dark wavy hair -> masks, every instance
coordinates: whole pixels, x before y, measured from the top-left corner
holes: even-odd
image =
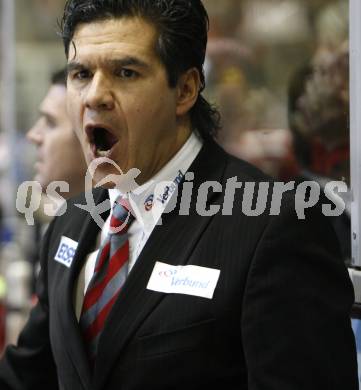
[[[156,27],[158,34],[158,38],[155,49],[166,70],[170,87],[175,87],[180,76],[185,72],[193,67],[197,69],[200,75],[201,83],[201,89],[197,100],[190,112],[192,127],[198,130],[204,138],[215,136],[220,127],[220,114],[201,94],[205,87],[205,79],[203,67],[206,51],[209,23],[208,14],[200,0],[68,0],[65,5],[64,13],[61,23],[61,31],[67,58],[69,51],[69,46],[73,37],[76,27],[81,24],[102,20],[125,17],[140,17]]]

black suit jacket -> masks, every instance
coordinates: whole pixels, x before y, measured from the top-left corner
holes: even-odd
[[[294,208],[293,196],[286,196],[279,216],[271,216],[266,212],[255,218],[241,213],[242,188],[236,191],[233,215],[200,216],[196,211],[196,191],[194,191],[189,216],[180,216],[178,210],[163,215],[163,224],[156,227],[130,273],[123,290],[109,316],[100,340],[94,372],[90,371],[74,310],[73,300],[75,282],[86,256],[94,247],[98,228],[89,214],[73,205],[86,202],[82,198],[69,202],[66,214],[54,220],[45,237],[42,250],[42,267],[38,289],[39,301],[19,339],[18,346],[8,348],[0,364],[0,389],[125,390],[176,389],[301,390],[354,390],[358,388],[354,339],[350,325],[349,313],[353,300],[352,286],[340,257],[337,241],[330,225],[316,207],[310,210],[305,221],[298,220]],[[177,265],[192,264],[219,269],[220,277],[212,299],[150,291],[146,287],[156,261]],[[204,181],[217,181],[224,186],[228,178],[237,177],[239,181],[261,182],[269,180],[255,168],[226,154],[212,142],[207,142],[190,168],[195,173],[194,190]],[[62,235],[80,242],[72,265],[68,268],[53,260]],[[207,206],[222,204],[224,193],[209,192]],[[106,198],[106,190],[94,190],[94,196],[99,203]]]

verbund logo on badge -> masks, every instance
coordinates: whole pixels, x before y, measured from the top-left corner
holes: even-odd
[[[168,186],[165,187],[163,194],[157,197],[157,201],[161,202],[163,205],[168,199],[174,192],[177,188],[177,187],[182,180],[184,176],[184,174],[179,170],[177,175],[172,184]]]
[[[206,282],[198,280],[193,279],[187,276],[185,277],[180,277],[176,275],[179,273],[177,269],[171,268],[172,269],[164,270],[159,272],[159,276],[165,278],[171,278],[171,286],[187,286],[197,288],[205,289],[209,286],[210,280],[206,281]]]
[[[220,270],[195,265],[177,266],[170,265],[162,262],[156,262],[151,276],[148,283],[147,289],[164,293],[183,294],[197,296],[205,298],[212,299],[220,274]]]

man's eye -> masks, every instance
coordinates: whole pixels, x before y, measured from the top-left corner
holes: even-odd
[[[130,69],[124,68],[123,68],[116,72],[118,77],[127,79],[134,78],[139,74],[135,71]]]
[[[73,76],[74,79],[82,80],[86,79],[90,77],[90,72],[87,70],[81,70],[76,72],[75,72]]]
[[[45,122],[47,127],[53,129],[51,128],[55,128],[56,127],[56,123],[55,120],[54,120],[51,118],[45,117]]]

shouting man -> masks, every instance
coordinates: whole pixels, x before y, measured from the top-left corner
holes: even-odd
[[[212,138],[219,126],[219,115],[201,95],[204,85],[203,64],[206,52],[208,17],[201,0],[71,0],[66,4],[62,27],[68,66],[68,109],[88,163],[92,166],[94,182],[103,186],[68,203],[67,212],[53,221],[43,242],[42,267],[38,288],[39,301],[19,339],[18,346],[8,348],[0,365],[0,388],[16,390],[42,388],[68,390],[211,389],[288,390],[357,390],[356,355],[349,314],[353,299],[352,287],[341,259],[335,234],[317,206],[309,210],[304,220],[298,220],[292,191],[285,195],[279,213],[270,212],[269,205],[258,215],[240,211],[246,183],[272,183],[254,167],[228,155],[213,142]],[[114,184],[119,176],[129,176],[133,169],[138,170],[136,189]],[[100,229],[95,214],[107,220]],[[168,182],[163,192],[158,184]]]

